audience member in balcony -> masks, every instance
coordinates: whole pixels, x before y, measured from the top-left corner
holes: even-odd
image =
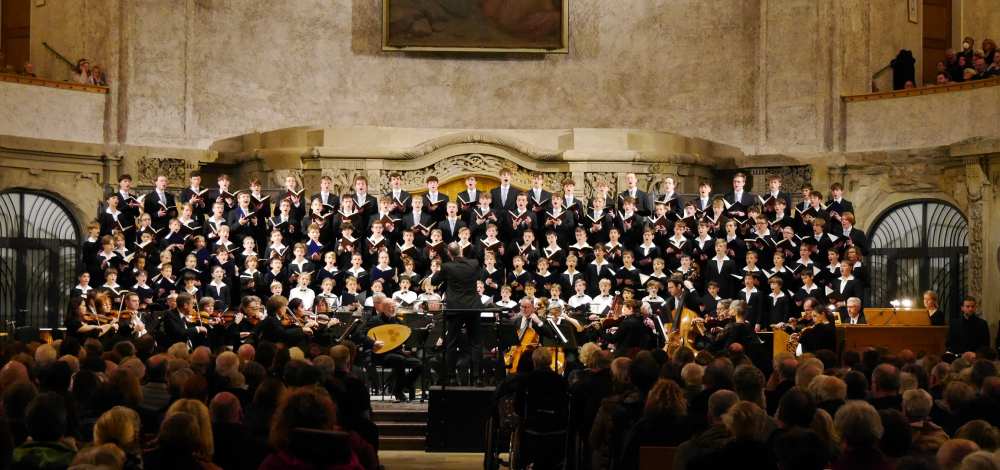
[[[948,49],[946,52],[946,70],[950,75],[954,79],[961,80],[962,76],[963,69],[959,64],[959,57],[956,53],[954,49]]]
[[[974,59],[973,64],[975,74],[972,78],[972,80],[979,80],[989,77],[986,75],[987,71],[987,64],[983,58],[978,57]]]
[[[91,75],[92,81],[94,85],[103,86],[108,86],[102,70],[97,66],[91,67]]]
[[[993,77],[1000,76],[1000,53],[996,53],[992,56],[994,57],[993,61],[987,69],[986,73],[987,77]]]
[[[90,73],[90,65],[86,58],[82,58],[78,60],[77,65],[71,73],[71,79],[72,81],[80,84],[93,85],[93,79]]]
[[[951,83],[951,76],[946,72],[939,72],[936,77],[936,85],[945,85]]]
[[[915,87],[914,83],[911,81],[906,81],[904,85],[904,89],[914,89]]]
[[[23,67],[22,71],[22,75],[30,77],[34,77],[37,78],[37,75],[35,73],[35,69],[32,63],[28,62],[26,62]]]
[[[973,77],[976,75],[976,71],[974,69],[970,68],[965,68],[963,74],[963,81],[970,81],[974,79]]]
[[[982,47],[984,54],[984,58],[987,64],[991,64],[993,63],[997,54],[997,46],[995,42],[991,39],[988,38],[983,40]]]

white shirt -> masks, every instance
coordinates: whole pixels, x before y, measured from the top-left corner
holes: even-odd
[[[297,298],[301,299],[304,310],[312,310],[316,294],[312,289],[308,288],[297,287],[292,289],[289,295],[289,300]]]
[[[112,212],[111,207],[107,207],[105,212],[111,215],[115,221],[118,221],[118,218],[121,213],[120,211],[116,210]]]
[[[428,197],[429,201],[433,204],[437,202],[439,193],[436,192],[432,193],[428,192]]]
[[[849,281],[854,279],[854,278],[853,274],[847,278],[846,279],[842,277],[840,279],[840,283],[839,290],[842,294],[843,293],[845,289],[847,284]]]
[[[849,324],[854,325],[858,324],[858,321],[860,317],[860,311],[858,317],[851,317],[848,313],[847,317],[849,318]]]
[[[713,259],[717,262],[718,270],[721,274],[722,267],[723,269],[724,262],[729,260],[728,256],[724,255],[721,259],[717,257]]]
[[[575,295],[570,298],[568,302],[569,307],[575,309],[579,308],[581,306],[586,306],[590,305],[593,301],[593,299],[585,294],[581,294],[579,295]]]
[[[743,191],[734,191],[734,202],[740,202],[742,198]]]

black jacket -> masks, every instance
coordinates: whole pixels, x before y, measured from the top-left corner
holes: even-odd
[[[963,316],[953,319],[949,327],[946,344],[947,350],[958,355],[968,352],[974,352],[984,347],[989,347],[989,327],[987,321],[978,316],[974,315],[967,319]]]
[[[142,208],[145,213],[149,213],[151,217],[151,226],[157,230],[168,226],[169,220],[178,216],[174,195],[165,189],[164,193],[165,203],[167,213],[161,217],[158,215],[160,210],[164,208],[155,190],[146,196],[143,200]]]
[[[191,327],[187,326],[186,322],[177,309],[172,309],[163,314],[161,321],[163,326],[163,342],[162,346],[168,348],[172,345],[179,342],[182,343],[197,336],[199,333],[196,327]]]
[[[481,268],[477,261],[464,258],[459,258],[443,264],[441,270],[436,273],[432,279],[433,285],[439,285],[443,282],[447,282],[446,287],[446,300],[448,308],[459,309],[469,309],[484,308],[477,290],[477,284]]]
[[[495,188],[490,191],[492,198],[491,207],[496,214],[498,218],[505,215],[516,208],[516,197],[521,192],[512,186],[510,186],[507,191],[507,195],[506,200],[502,200],[500,187]],[[478,204],[478,201],[469,201],[477,204]]]
[[[615,345],[614,356],[619,357],[626,356],[629,350],[635,347],[643,347],[648,337],[652,330],[645,325],[641,319],[634,315],[622,321],[615,333],[611,334],[606,332],[601,332],[600,337]]]

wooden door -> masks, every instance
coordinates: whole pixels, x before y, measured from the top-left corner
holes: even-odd
[[[935,84],[937,71],[936,66],[937,62],[945,59],[945,51],[951,47],[952,23],[952,0],[923,0],[923,44],[922,71],[923,85]]]
[[[31,0],[0,0],[2,4],[2,11],[0,11],[0,49],[4,54],[4,62],[13,67],[15,71],[21,72],[25,62],[30,61],[30,14]]]

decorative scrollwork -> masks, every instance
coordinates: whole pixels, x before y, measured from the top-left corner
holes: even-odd
[[[535,146],[510,137],[489,133],[461,133],[441,137],[423,143],[411,148],[393,154],[395,158],[416,159],[425,156],[445,147],[464,144],[485,144],[505,148],[535,160],[542,161],[550,161],[562,159],[563,151],[552,151]]]
[[[510,170],[512,174],[511,183],[516,187],[526,188],[530,186],[532,181],[531,175],[534,171],[519,165],[514,162],[504,158],[492,155],[476,154],[466,154],[453,156],[440,161],[428,167],[421,169],[401,172],[403,190],[421,190],[426,188],[426,178],[432,175],[436,176],[442,183],[460,176],[473,175],[489,175],[495,177],[503,169]],[[552,190],[562,190],[562,180],[568,177],[568,173],[558,172],[543,172],[544,178],[543,187]],[[389,191],[388,175],[391,171],[383,170],[379,174],[380,190],[384,192]]]
[[[173,186],[184,186],[186,183],[185,179],[186,171],[186,160],[177,158],[158,158],[140,157],[136,162],[136,171],[132,178],[139,180],[132,183],[135,185],[153,185],[158,175],[165,175],[168,180],[168,185]]]
[[[303,173],[301,169],[281,169],[273,171],[272,176],[274,187],[284,187],[286,178],[289,176],[293,176],[297,183],[297,187],[300,188],[304,187],[303,182]]]
[[[598,192],[597,187],[599,182],[606,182],[611,189],[610,193],[614,193],[617,187],[617,174],[610,172],[589,172],[585,174],[585,197],[591,197]]]

